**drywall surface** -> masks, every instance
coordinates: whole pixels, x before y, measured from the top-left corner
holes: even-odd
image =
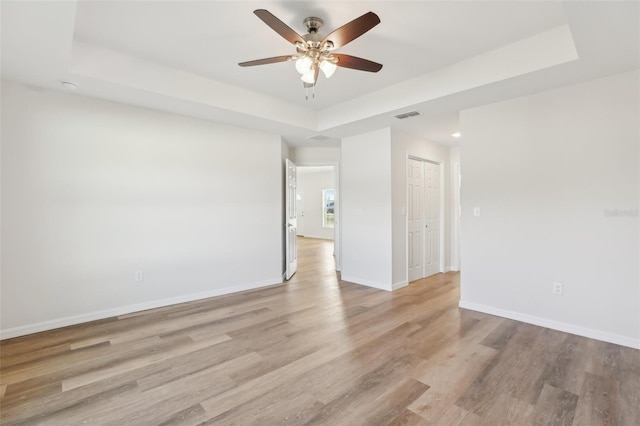
[[[460,269],[460,192],[460,146],[450,147],[450,159],[449,163],[450,179],[449,207],[450,215],[449,214],[450,222],[450,245],[448,269],[452,271],[459,271]]]
[[[291,150],[294,161],[298,164],[311,164],[315,165],[324,164],[331,164],[340,162],[341,156],[341,148],[338,146],[334,147],[296,147]]]
[[[640,347],[639,202],[639,146],[640,142],[639,73],[635,71],[461,112],[462,226],[462,273],[461,306],[496,314],[630,346]],[[563,295],[554,295],[552,282],[562,282]]]
[[[341,196],[342,238],[342,276],[344,280],[388,290],[392,290],[392,248],[391,209],[391,129],[387,128],[342,139],[340,183]]]
[[[279,137],[194,119],[57,92],[38,90],[7,81],[2,85],[2,338],[122,313],[281,282],[282,253],[281,142]]]

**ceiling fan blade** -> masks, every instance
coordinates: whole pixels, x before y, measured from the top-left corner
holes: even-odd
[[[338,59],[336,65],[341,67],[364,71],[373,72],[377,72],[382,69],[383,65],[378,63],[350,55],[333,53],[332,56]]]
[[[265,9],[259,9],[254,11],[254,14],[258,17],[271,28],[288,41],[293,44],[300,42],[306,45],[305,40],[295,31],[279,19]]]
[[[321,43],[322,46],[328,41],[332,42],[334,46],[330,49],[335,49],[345,45],[362,35],[380,23],[379,17],[374,12],[369,12],[355,19],[339,28],[328,35],[324,39]]]
[[[283,55],[285,56],[280,56],[267,58],[239,63],[238,65],[242,67],[247,67],[252,66],[269,64],[290,61],[293,57],[290,55]]]

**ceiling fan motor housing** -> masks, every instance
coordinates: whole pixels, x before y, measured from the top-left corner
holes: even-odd
[[[324,38],[324,36],[318,33],[309,33],[302,36],[304,40],[305,40],[307,44],[307,48],[314,49],[319,49],[321,43]]]
[[[305,19],[304,18],[303,24],[309,33],[317,33],[319,29],[323,26],[323,21],[321,18],[315,17],[309,17]]]

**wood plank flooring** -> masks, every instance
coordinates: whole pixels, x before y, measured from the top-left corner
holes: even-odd
[[[333,270],[332,242],[302,238],[299,243],[299,271],[288,284],[152,310],[8,340],[0,342],[0,423],[7,425],[209,425],[567,425],[640,425],[640,351],[458,308],[458,274],[440,274],[391,293],[340,281]]]

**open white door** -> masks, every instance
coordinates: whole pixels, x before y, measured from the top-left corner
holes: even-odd
[[[296,166],[293,162],[288,159],[286,161],[287,173],[286,208],[286,222],[287,226],[286,233],[286,273],[285,277],[287,281],[294,275],[297,269],[297,223],[296,200],[297,173]]]

